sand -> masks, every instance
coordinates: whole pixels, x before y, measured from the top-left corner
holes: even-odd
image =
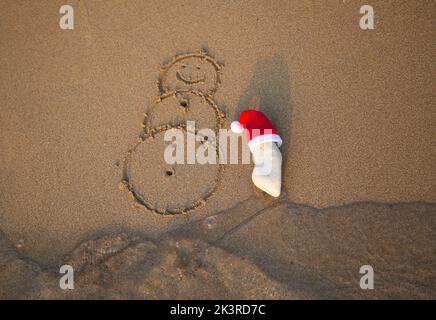
[[[359,9],[364,1],[238,1],[234,2],[175,1],[150,3],[143,1],[69,1],[75,10],[75,30],[61,30],[58,25],[62,1],[0,2],[0,90],[2,99],[0,117],[0,298],[432,298],[436,297],[434,218],[436,207],[434,128],[434,3],[426,2],[371,1],[375,11],[375,30],[359,30]],[[218,79],[211,68],[204,79],[188,78],[194,90],[204,92],[224,114],[222,126],[226,129],[254,96],[259,96],[261,108],[276,124],[283,137],[283,190],[280,199],[273,199],[256,190],[251,183],[251,165],[232,165],[185,168],[168,178],[166,165],[159,167],[162,138],[156,135],[149,148],[140,148],[130,172],[139,193],[159,206],[158,211],[174,208],[191,208],[198,200],[207,199],[185,214],[163,216],[138,207],[127,191],[118,189],[125,176],[125,156],[144,134],[144,114],[161,104],[156,97],[174,89],[165,77],[181,77],[163,71],[176,55],[205,52],[221,69]],[[69,262],[79,269],[75,290],[65,292],[58,288],[59,266]],[[205,128],[214,123],[214,114],[205,102],[191,100],[196,119]],[[359,267],[369,263],[375,268],[375,290],[364,291],[359,288]],[[164,113],[153,118],[157,125],[169,120]],[[195,111],[203,102],[208,112]],[[188,93],[171,99],[187,99]]]

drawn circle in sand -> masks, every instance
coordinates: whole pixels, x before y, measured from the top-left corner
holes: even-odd
[[[183,130],[186,134],[186,126],[163,125],[148,131],[128,152],[124,160],[123,175],[123,180],[120,185],[120,189],[127,189],[130,195],[135,201],[134,207],[143,207],[157,214],[166,215],[184,214],[204,205],[216,190],[221,176],[222,165],[216,164],[168,164],[164,158],[165,148],[175,148],[171,141],[164,141],[164,135],[167,130]],[[204,142],[196,142],[197,149]],[[185,151],[187,146],[185,138]]]
[[[159,92],[163,94],[169,91],[176,90],[195,90],[201,92],[206,95],[212,95],[217,89],[221,82],[220,77],[222,66],[211,57],[203,51],[198,53],[188,53],[174,57],[172,61],[166,65],[162,67],[158,82],[159,88]]]
[[[191,90],[187,91],[180,91],[174,90],[157,97],[157,102],[146,112],[142,125],[146,134],[150,129],[164,125],[186,125],[187,121],[195,121],[195,125],[197,130],[204,128],[208,128],[217,131],[222,125],[225,119],[225,115],[218,107],[212,99],[200,92]]]

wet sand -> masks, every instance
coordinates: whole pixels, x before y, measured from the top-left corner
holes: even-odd
[[[75,30],[60,30],[58,23],[61,1],[25,3],[4,0],[0,4],[0,90],[2,98],[0,118],[0,264],[0,297],[201,298],[393,298],[434,298],[436,281],[434,267],[436,188],[434,134],[434,3],[374,1],[375,30],[363,31],[358,28],[362,1],[239,1],[232,4],[194,1],[148,4],[142,1],[70,2],[75,10]],[[161,216],[142,208],[131,208],[134,203],[126,190],[119,191],[125,155],[143,134],[144,113],[152,109],[163,89],[156,82],[162,79],[162,67],[177,55],[202,50],[222,67],[219,86],[211,97],[224,115],[224,129],[246,107],[253,96],[259,96],[262,109],[276,124],[283,136],[283,195],[275,200],[259,192],[251,185],[251,165],[224,165],[216,189],[205,203],[184,215]],[[216,186],[209,169],[177,171],[168,181],[165,165],[154,171],[150,164],[159,161],[159,137],[149,151],[139,155],[133,168],[140,193],[158,200],[161,208],[172,201],[185,208]],[[68,261],[87,271],[77,278],[79,288],[73,292],[58,292],[58,268]],[[363,291],[358,286],[360,265],[374,265],[377,290]],[[195,119],[206,126],[214,123],[212,114],[199,112]],[[103,292],[103,286],[115,288],[113,297]],[[166,270],[160,275],[147,259]],[[172,284],[176,273],[182,280],[175,289]],[[94,254],[102,258],[88,258],[83,248]],[[144,264],[154,272],[139,272]],[[151,161],[139,161],[149,155]]]
[[[436,296],[434,267],[436,260],[433,249],[436,244],[433,230],[436,226],[435,205],[416,203],[391,205],[372,203],[363,203],[323,209],[317,209],[284,201],[266,205],[253,197],[229,210],[221,212],[164,235],[157,241],[133,232],[110,234],[85,241],[62,259],[63,263],[73,266],[75,271],[74,290],[59,290],[59,266],[44,267],[17,253],[12,243],[2,234],[0,240],[0,298],[37,299],[85,299],[92,298],[115,299],[387,299],[432,299]],[[374,290],[362,290],[359,285],[361,275],[359,271],[362,265],[371,265],[374,269]],[[246,210],[257,204],[257,211]]]

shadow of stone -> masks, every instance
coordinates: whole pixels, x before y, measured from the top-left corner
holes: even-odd
[[[291,98],[291,89],[289,69],[285,61],[277,55],[270,59],[262,59],[256,62],[253,72],[253,75],[248,88],[239,100],[236,110],[235,118],[237,118],[242,111],[246,109],[258,109],[266,114],[269,119],[274,123],[282,136],[283,142],[281,149],[283,157],[283,177],[287,177],[285,164],[289,152],[291,140],[292,119],[293,109]],[[259,107],[253,106],[250,101],[255,97],[259,97]]]

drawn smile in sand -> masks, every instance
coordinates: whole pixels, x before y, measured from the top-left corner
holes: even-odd
[[[220,74],[222,66],[211,57],[204,52],[197,53],[190,53],[181,55],[174,57],[172,61],[166,65],[162,67],[161,73],[159,79],[159,89],[161,94],[174,90],[195,90],[201,92],[206,95],[212,95],[217,89],[220,83]]]
[[[202,68],[198,66],[196,68],[197,70],[196,74],[193,78],[191,74],[186,75],[182,72],[184,71],[176,71],[176,75],[177,79],[187,84],[193,84],[197,83],[204,82],[206,78],[203,74],[203,76],[199,75],[199,73],[201,69]],[[186,68],[186,65],[182,65],[182,68]]]
[[[211,57],[202,51],[177,56],[167,65],[162,68],[158,83],[160,95],[156,98],[156,102],[145,114],[139,139],[128,151],[124,159],[123,170],[123,178],[119,186],[119,190],[126,190],[134,201],[133,208],[144,208],[156,214],[165,215],[185,214],[206,204],[207,200],[217,191],[223,168],[223,164],[179,164],[169,165],[164,158],[165,151],[173,142],[165,141],[164,136],[166,131],[174,129],[187,131],[186,121],[195,121],[196,125],[195,131],[204,128],[213,128],[216,134],[223,126],[225,115],[211,97],[220,82],[219,76],[222,67]],[[206,137],[203,141],[196,141],[196,147],[203,143],[213,143],[217,154],[219,146],[218,141],[209,141]]]

